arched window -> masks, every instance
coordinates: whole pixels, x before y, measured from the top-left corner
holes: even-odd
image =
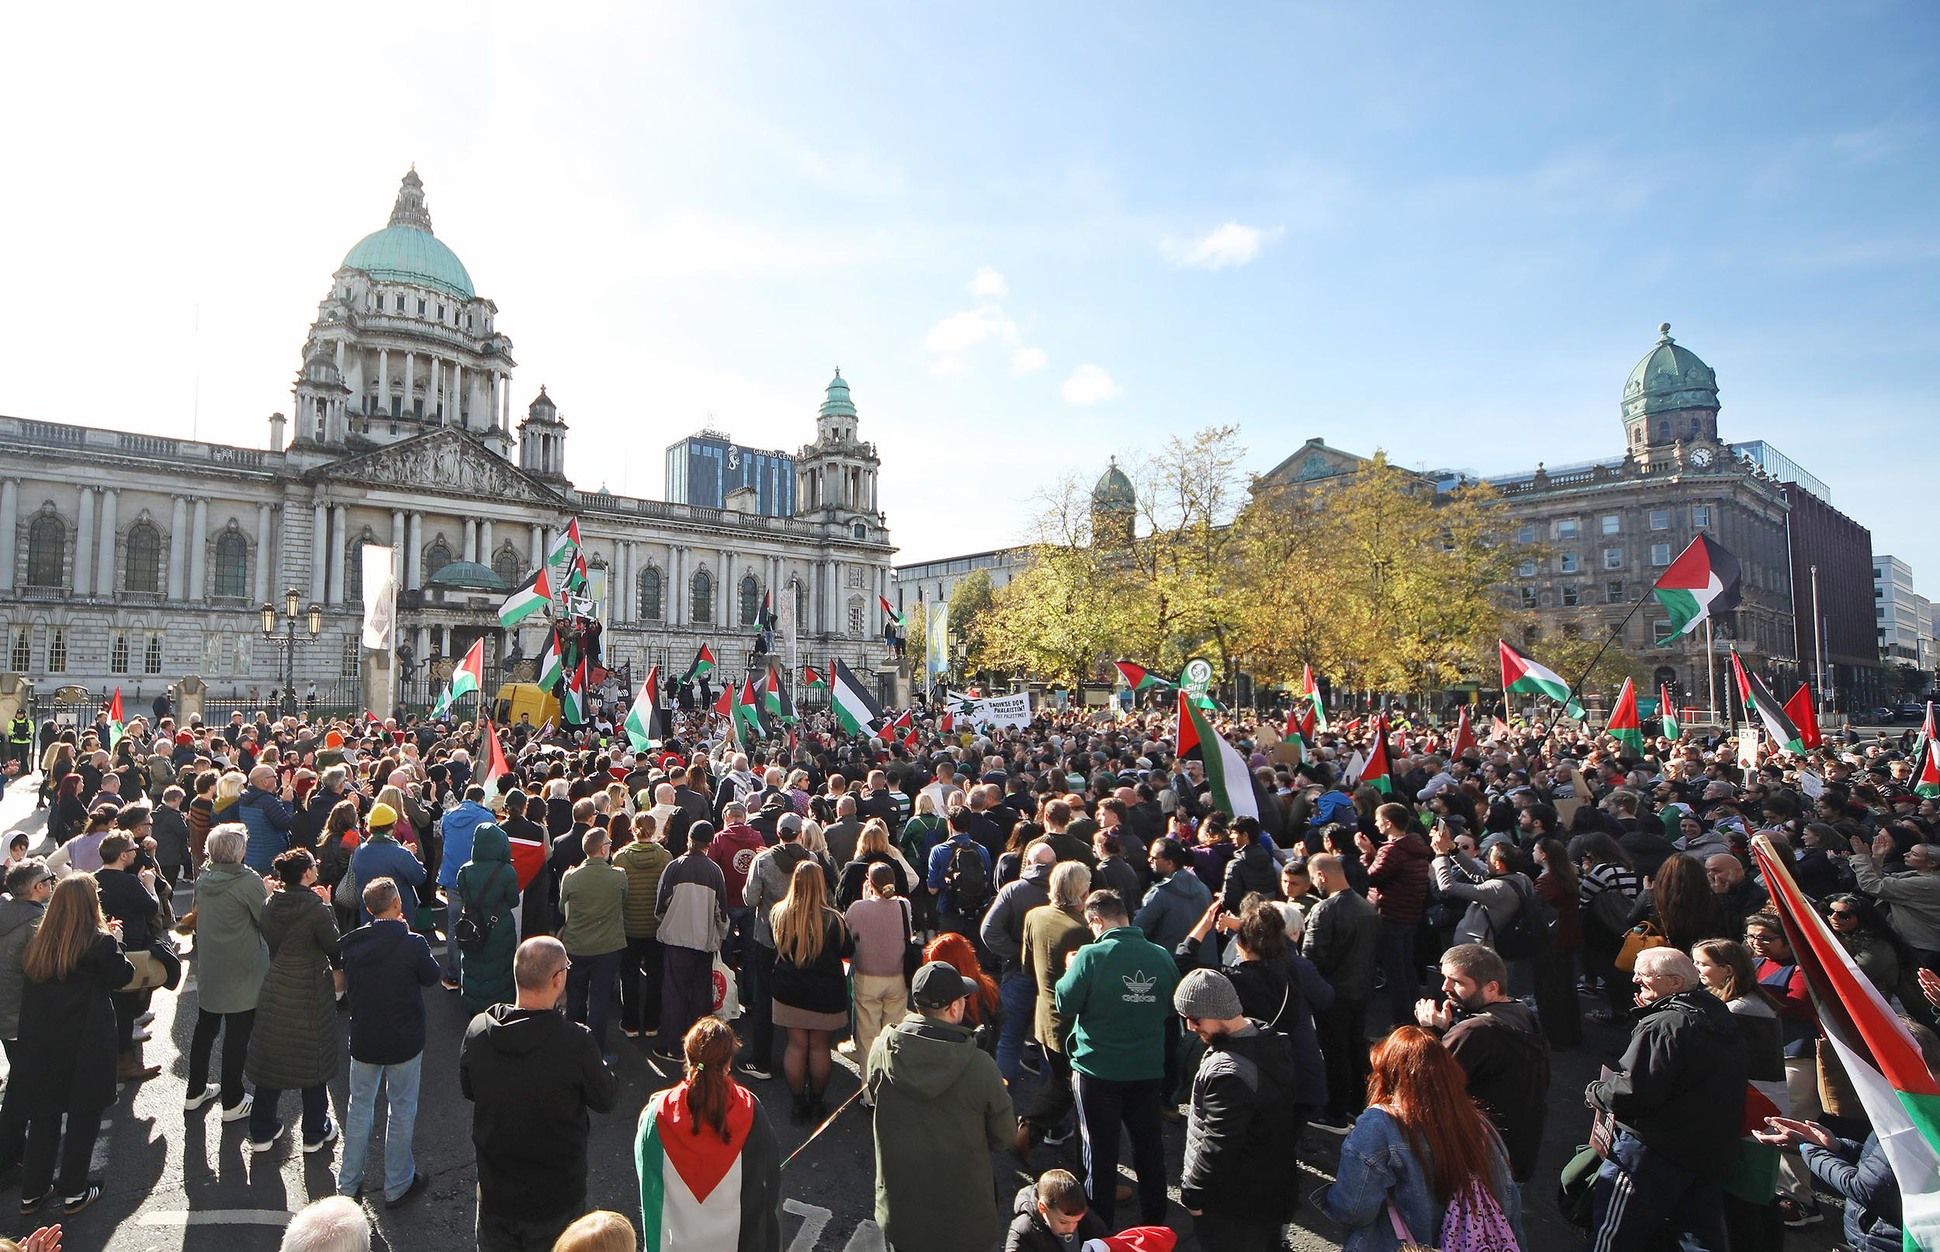
[[[759,584],[752,574],[743,577],[739,589],[739,621],[742,626],[756,626],[760,598]]]
[[[425,553],[423,567],[423,576],[426,584],[444,567],[452,561],[452,552],[441,535],[433,543]]]
[[[29,527],[27,573],[26,585],[36,587],[57,587],[63,583],[64,554],[66,531],[65,524],[52,512],[44,512],[35,518]]]
[[[798,579],[791,582],[793,588],[796,618],[800,629],[807,629],[807,590],[805,584]]]
[[[216,538],[214,558],[214,596],[240,598],[248,595],[248,558],[247,543],[238,531],[227,530]]]
[[[363,578],[362,551],[367,541],[366,537],[360,536],[349,543],[344,574],[344,601],[348,604],[357,604],[362,602]]]
[[[161,591],[160,534],[154,525],[139,521],[129,530],[126,543],[125,589],[130,592],[143,593],[156,593]]]
[[[713,620],[712,589],[711,575],[705,570],[700,570],[694,574],[690,584],[690,592],[691,620],[696,624],[711,624]]]
[[[492,560],[492,569],[508,589],[517,587],[522,580],[522,565],[515,549],[508,545],[501,548]]]
[[[642,570],[638,580],[638,614],[642,621],[659,621],[662,617],[662,579],[660,571],[650,565]]]

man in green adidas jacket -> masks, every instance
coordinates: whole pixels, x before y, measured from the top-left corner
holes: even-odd
[[[1092,892],[1085,901],[1085,920],[1097,940],[1077,951],[1055,988],[1056,1013],[1071,1024],[1069,1051],[1091,1205],[1109,1229],[1119,1228],[1114,1218],[1120,1124],[1131,1140],[1143,1225],[1163,1224],[1166,1204],[1166,1184],[1160,1122],[1162,1104],[1166,1023],[1178,974],[1173,957],[1130,923],[1126,904],[1115,891]]]

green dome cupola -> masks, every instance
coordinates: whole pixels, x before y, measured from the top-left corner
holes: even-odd
[[[858,416],[852,401],[848,384],[842,377],[838,366],[831,382],[827,385],[825,399],[819,410],[819,415],[824,418],[833,417],[846,417],[852,419]]]
[[[1116,464],[1116,458],[1112,457],[1107,469],[1094,486],[1090,500],[1091,523],[1094,543],[1109,546],[1124,546],[1130,543],[1135,530],[1137,508],[1136,493],[1131,480]]]
[[[376,281],[399,282],[431,288],[467,302],[476,297],[468,270],[451,250],[434,236],[421,181],[414,168],[404,176],[388,225],[359,241],[345,257],[341,268],[360,270]]]
[[[1668,447],[1679,441],[1716,441],[1716,416],[1720,407],[1715,372],[1704,361],[1671,338],[1669,322],[1659,326],[1659,341],[1633,368],[1623,388],[1621,407],[1628,449],[1637,456],[1649,448]]]

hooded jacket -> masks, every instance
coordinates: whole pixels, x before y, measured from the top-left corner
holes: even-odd
[[[876,1105],[874,1132],[876,1166],[875,1219],[891,1245],[933,1252],[987,1252],[1001,1231],[990,1153],[1008,1147],[1017,1128],[1013,1106],[992,1057],[977,1048],[967,1028],[913,1013],[877,1037],[866,1062],[865,1084]]]
[[[374,1065],[402,1064],[423,1053],[425,1046],[425,1011],[422,990],[439,982],[440,969],[424,937],[411,931],[403,921],[378,919],[345,935],[340,944],[342,966],[346,979],[351,1010],[350,1051],[352,1059]]]
[[[512,961],[519,937],[511,916],[520,901],[516,870],[510,863],[509,842],[505,831],[495,823],[484,823],[474,830],[470,861],[458,871],[458,888],[470,910],[493,921],[485,943],[474,948],[460,948],[459,959],[462,998],[466,1007],[475,1013],[493,1004],[513,1001],[516,991]]]
[[[1377,850],[1367,872],[1369,886],[1368,897],[1383,921],[1411,925],[1419,923],[1424,915],[1429,889],[1431,852],[1425,840],[1414,831],[1407,831],[1398,839],[1387,840]]]
[[[1546,1113],[1550,1076],[1550,1059],[1547,1041],[1530,1010],[1517,999],[1487,1004],[1453,1023],[1442,1040],[1467,1075],[1467,1092],[1502,1135],[1516,1181],[1525,1182],[1533,1177]]]
[[[499,1004],[475,1016],[460,1047],[459,1076],[462,1094],[474,1104],[472,1139],[475,1151],[480,1209],[506,1219],[536,1221],[585,1211],[589,1112],[609,1113],[617,1106],[620,1090],[617,1075],[602,1063],[599,1047],[588,1030],[556,1011]]]
[[[1024,919],[1031,910],[1049,904],[1048,883],[1053,864],[1025,862],[1018,881],[1004,885],[980,925],[980,936],[985,946],[1002,960],[1005,972],[1017,970],[1021,959]]]
[[[8,898],[0,901],[0,1039],[15,1040],[19,1035],[20,1008],[24,983],[24,974],[21,963],[25,947],[44,914],[45,905],[31,901]]]
[[[1186,1208],[1246,1221],[1282,1223],[1291,1218],[1299,1194],[1296,1146],[1304,1123],[1293,1112],[1298,1101],[1291,1048],[1288,1039],[1249,1020],[1245,1028],[1210,1042],[1193,1079],[1181,1181],[1181,1202]]]
[[[1450,855],[1434,857],[1433,868],[1436,887],[1442,898],[1465,901],[1466,909],[1453,934],[1452,945],[1472,943],[1494,946],[1495,940],[1514,918],[1523,900],[1533,894],[1533,885],[1521,874],[1512,875],[1521,882],[1511,883],[1511,875],[1494,876],[1487,865],[1458,852]]]
[[[448,888],[456,885],[458,872],[472,857],[474,832],[484,824],[494,822],[494,816],[485,805],[471,801],[464,801],[443,814],[441,827],[444,841],[441,865],[438,880],[439,886]]]
[[[1632,1037],[1615,1076],[1590,1082],[1584,1095],[1591,1107],[1609,1112],[1655,1154],[1706,1179],[1719,1179],[1735,1159],[1745,1099],[1746,1059],[1736,1026],[1724,1004],[1705,991],[1683,991],[1637,1010]]]
[[[245,856],[245,863],[260,874],[269,872],[273,858],[289,847],[288,833],[294,818],[293,809],[275,794],[252,785],[246,785],[237,803],[237,816],[248,832]]]
[[[1147,891],[1134,917],[1134,923],[1155,943],[1171,951],[1182,941],[1205,912],[1211,900],[1211,891],[1190,868],[1177,871],[1156,883]]]
[[[224,1014],[254,1010],[271,958],[261,929],[267,900],[264,880],[246,865],[209,863],[196,878],[194,889],[196,924],[194,952],[198,1007],[208,1012]]]
[[[771,951],[776,946],[770,919],[771,910],[786,897],[794,871],[802,862],[814,860],[814,854],[795,840],[788,840],[762,851],[755,856],[745,880],[740,898],[742,904],[752,910],[754,940]]]

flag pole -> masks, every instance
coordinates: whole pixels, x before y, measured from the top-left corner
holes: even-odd
[[[1717,701],[1715,657],[1712,622],[1707,614],[1705,622],[1705,645],[1707,668],[1707,694],[1710,715],[1714,720],[1718,710]]]
[[[1582,674],[1571,688],[1556,718],[1553,718],[1538,748],[1539,753],[1546,751],[1548,741],[1571,703],[1580,703],[1581,688],[1612,643],[1619,637],[1640,608],[1652,597],[1652,592],[1647,590],[1644,596],[1632,604],[1622,619],[1613,626],[1602,644]],[[1506,690],[1503,698],[1506,706]]]

